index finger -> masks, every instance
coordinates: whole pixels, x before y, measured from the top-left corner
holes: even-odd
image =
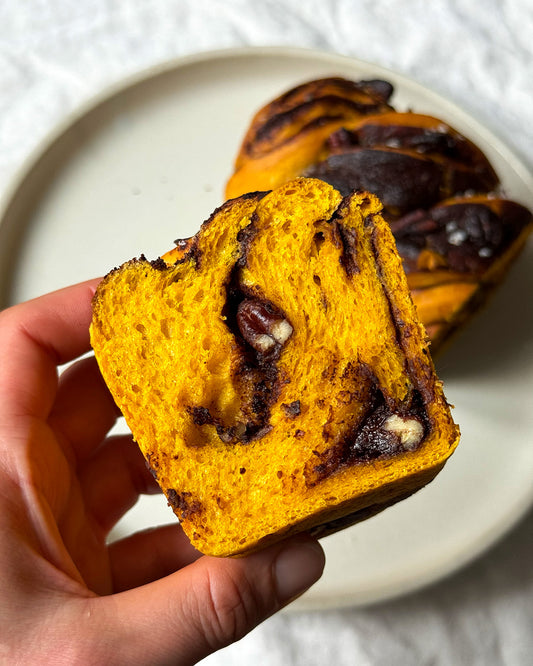
[[[14,306],[0,313],[0,415],[16,416],[26,415],[46,418],[54,401],[57,387],[57,366],[76,358],[90,349],[89,328],[92,315],[91,302],[99,280],[94,279],[89,281],[65,288]]]

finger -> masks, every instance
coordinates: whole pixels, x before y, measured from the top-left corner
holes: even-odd
[[[134,663],[140,654],[150,654],[150,663],[157,664],[170,663],[193,664],[213,652],[241,638],[258,624],[304,591],[320,577],[324,566],[324,554],[317,541],[305,536],[299,536],[243,558],[220,558],[202,557],[192,564],[164,578],[139,588],[95,600],[95,612],[103,613],[108,630],[107,634],[112,649],[124,663]]]
[[[46,417],[53,403],[57,381],[56,366],[74,359],[89,349],[89,326],[92,314],[91,303],[98,281],[93,280],[72,286],[9,308],[0,313],[0,366],[3,378],[0,394],[0,414]]]
[[[140,494],[154,494],[161,491],[150,472],[140,451],[130,436],[116,436],[109,438],[79,470],[79,479],[87,510],[99,526],[103,533],[107,534],[116,523],[136,502]]]
[[[115,423],[120,413],[101,375],[95,358],[92,356],[78,361],[72,365],[61,375],[56,399],[48,421],[55,431],[59,431],[70,443],[79,462],[85,460],[101,442]]]
[[[202,555],[191,545],[181,526],[177,523],[139,532],[114,543],[109,546],[109,552],[114,591],[119,592],[146,584],[168,575],[197,560]]]

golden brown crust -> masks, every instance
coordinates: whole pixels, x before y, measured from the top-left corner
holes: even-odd
[[[252,120],[242,143],[236,162],[235,167],[239,168],[249,159],[257,158],[269,152],[300,132],[339,120],[356,120],[367,114],[374,114],[389,110],[388,99],[393,89],[384,81],[367,81],[353,82],[336,76],[303,83],[277,98],[258,111]]]

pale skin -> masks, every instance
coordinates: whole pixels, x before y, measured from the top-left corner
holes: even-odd
[[[142,494],[160,492],[130,436],[107,437],[110,429],[120,416],[91,355],[76,362],[60,375],[57,368],[89,351],[89,325],[96,280],[67,288],[0,312],[0,664],[119,664],[187,665],[238,639],[303,592],[320,577],[324,564],[324,552],[314,539],[301,535],[240,559],[220,559],[203,556],[193,549],[177,523],[138,533],[107,546],[109,531]]]

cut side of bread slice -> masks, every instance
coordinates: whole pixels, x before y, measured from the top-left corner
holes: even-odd
[[[225,203],[203,224],[198,234],[157,260],[135,259],[108,274],[95,293],[91,340],[102,374],[158,481],[193,545],[203,553],[218,556],[243,554],[302,530],[322,536],[364,518],[415,492],[435,477],[457,445],[459,436],[429,354],[423,326],[418,322],[389,225],[380,217],[381,205],[375,196],[362,192],[343,198],[336,189],[317,179],[297,179],[269,193],[253,193]]]

